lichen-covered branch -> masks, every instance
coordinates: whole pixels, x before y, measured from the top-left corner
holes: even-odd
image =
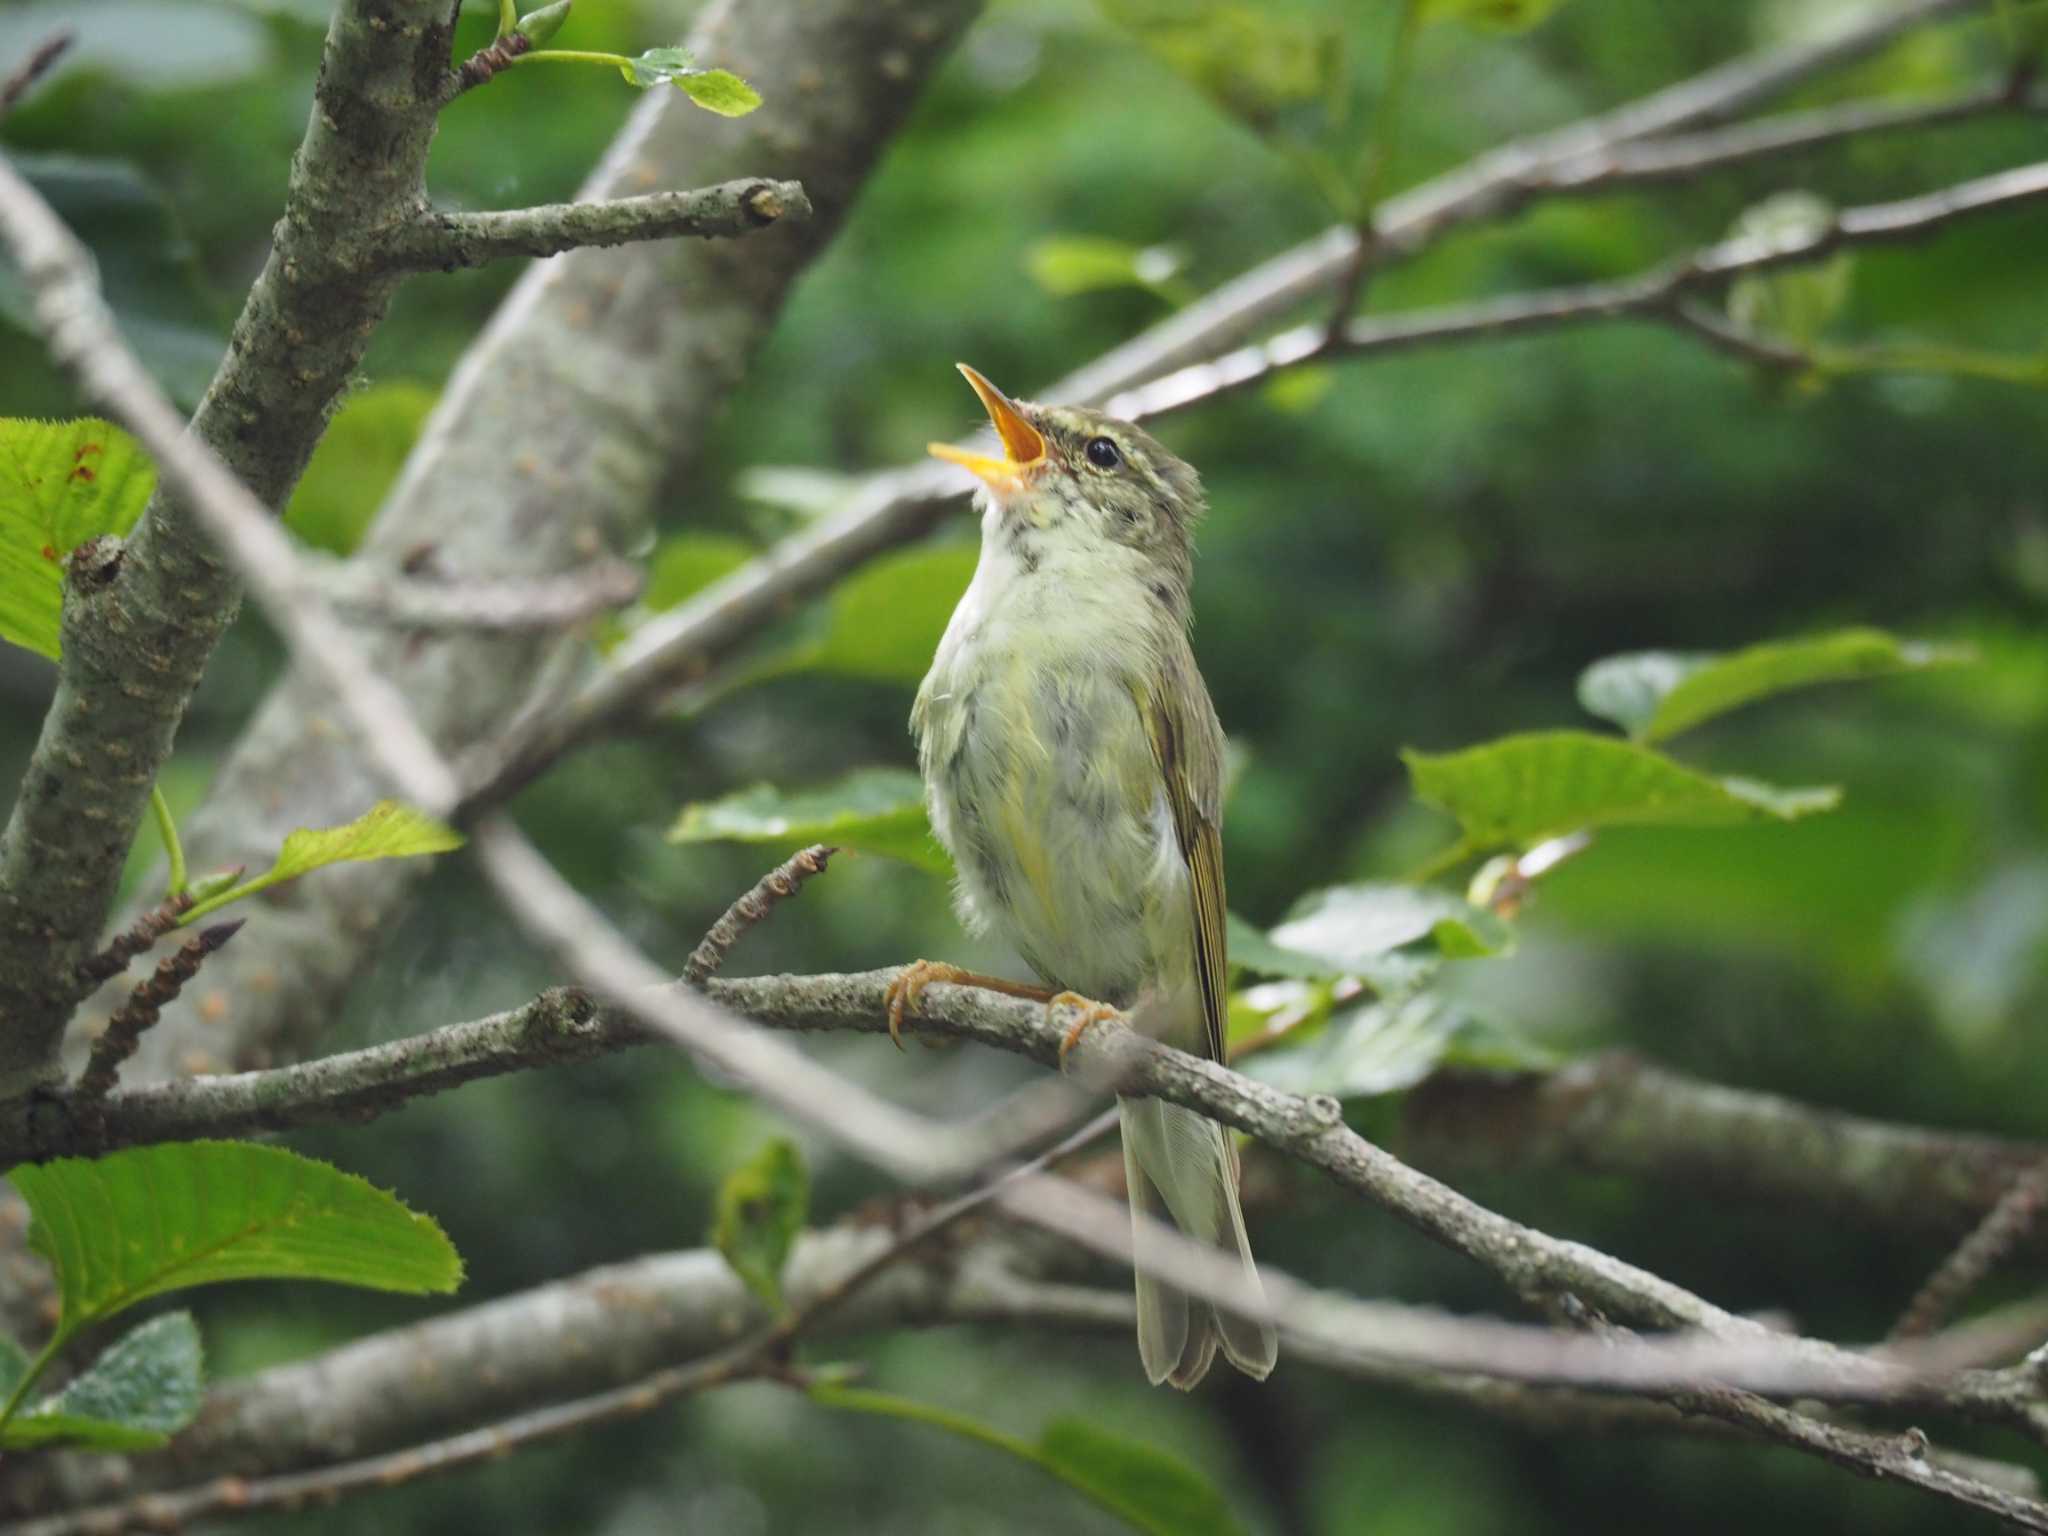
[[[513,256],[546,257],[585,247],[604,247],[669,238],[735,236],[766,228],[782,220],[807,218],[812,208],[799,182],[745,179],[697,189],[492,212],[427,211],[417,216],[377,253],[376,259],[404,271],[455,270]]]
[[[59,1037],[82,992],[76,969],[96,945],[134,829],[201,671],[238,604],[238,585],[178,493],[161,486],[117,560],[99,563],[85,581],[76,562],[64,596],[62,661],[57,692],[0,843],[0,1100],[53,1078]],[[446,67],[451,13],[444,0],[348,0],[335,10],[307,134],[293,165],[286,207],[267,261],[232,332],[226,356],[192,421],[192,430],[265,504],[281,506],[321,434],[329,409],[356,367],[399,279],[352,259],[416,208],[435,120],[433,98]]]
[[[819,0],[799,6],[718,2],[703,10],[687,45],[750,79],[767,103],[744,120],[713,120],[672,91],[649,92],[581,195],[587,202],[746,178],[800,178],[815,213],[742,242],[680,242],[572,252],[528,270],[456,371],[364,549],[365,559],[393,568],[423,546],[451,584],[554,575],[638,542],[670,484],[689,485],[688,467],[795,280],[826,246],[933,68],[978,9],[977,0]],[[326,870],[285,904],[259,907],[219,977],[228,1015],[202,1022],[190,1007],[170,1011],[146,1042],[137,1067],[152,1076],[292,1056],[313,1037],[405,901],[420,860]],[[208,866],[262,863],[292,829],[353,816],[376,797],[375,779],[351,745],[327,728],[332,706],[317,683],[294,676],[265,699],[184,832],[193,857]],[[532,631],[381,637],[367,648],[442,750],[457,756],[503,732],[561,639]],[[266,986],[239,986],[244,971],[262,970]]]

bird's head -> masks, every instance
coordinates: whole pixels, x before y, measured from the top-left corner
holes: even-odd
[[[964,467],[981,480],[997,519],[1045,531],[1048,536],[1095,547],[1117,546],[1149,555],[1186,587],[1194,528],[1205,506],[1197,472],[1138,427],[1090,409],[1013,401],[974,368],[957,365],[979,397],[997,434],[1000,456],[939,443],[928,445],[932,455]]]

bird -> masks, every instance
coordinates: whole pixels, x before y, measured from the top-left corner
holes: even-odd
[[[958,365],[996,428],[1000,456],[934,442],[929,452],[970,471],[980,481],[981,545],[975,573],[948,624],[910,714],[931,825],[955,863],[957,907],[967,928],[1008,941],[1046,984],[1037,987],[921,960],[901,971],[889,994],[892,1036],[925,987],[938,980],[1083,1007],[1065,1046],[1108,1011],[1127,1012],[1133,1027],[1174,1046],[1221,1062],[1227,1014],[1224,879],[1220,830],[1225,738],[1189,642],[1195,527],[1206,506],[1197,472],[1139,427],[1086,408],[1015,402],[968,364]],[[1117,1099],[1131,1213],[1139,1355],[1148,1380],[1190,1390],[1205,1376],[1218,1350],[1242,1373],[1264,1380],[1278,1354],[1242,1215],[1236,1154],[1223,1127],[1193,1110],[1152,1098]],[[1148,1260],[1159,1248],[1151,1217],[1242,1261],[1241,1313],[1171,1285]]]

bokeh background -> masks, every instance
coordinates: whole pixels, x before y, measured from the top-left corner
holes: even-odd
[[[1588,722],[1573,700],[1579,670],[1618,650],[1715,649],[1855,622],[1974,645],[1978,663],[1918,679],[1804,694],[1734,716],[1681,745],[1712,770],[1844,786],[1843,809],[1787,828],[1613,833],[1545,885],[1516,954],[1466,978],[1471,1007],[1564,1059],[1622,1046],[1704,1077],[1889,1119],[2037,1136],[2048,1123],[2038,1052],[2048,933],[2048,432],[2040,387],[2048,357],[2048,211],[1973,222],[1927,244],[1858,254],[1826,335],[1845,344],[1929,343],[2035,360],[2033,385],[1922,371],[1788,385],[1653,325],[1614,325],[1317,368],[1160,424],[1212,491],[1197,586],[1197,652],[1240,760],[1226,833],[1232,908],[1263,924],[1321,885],[1402,875],[1451,839],[1448,822],[1412,803],[1397,753]],[[1246,7],[1251,26],[1336,26],[1350,58],[1345,109],[1249,128],[1126,26],[1137,6],[996,0],[947,65],[727,411],[712,462],[669,498],[655,600],[799,523],[861,470],[898,464],[975,421],[956,357],[1024,394],[1333,219],[1327,180],[1373,138],[1397,6]],[[1287,1366],[1263,1389],[1220,1377],[1190,1399],[1146,1389],[1129,1342],[960,1329],[834,1345],[891,1390],[973,1410],[1023,1434],[1078,1409],[1211,1470],[1253,1531],[1420,1536],[1615,1530],[1950,1530],[1945,1508],[1777,1452],[1708,1441],[1545,1435]],[[0,133],[91,241],[122,318],[165,382],[190,401],[262,256],[308,107],[326,9],[318,0],[37,2],[0,8],[0,57],[12,60],[61,17],[81,31],[75,60]],[[256,1528],[395,1531],[1014,1532],[1113,1528],[1027,1468],[915,1426],[833,1417],[776,1388],[741,1388],[446,1481]],[[781,1127],[676,1062],[643,1056],[465,1089],[360,1130],[300,1139],[439,1216],[469,1261],[473,1301],[640,1252],[700,1244],[719,1177]],[[680,808],[761,781],[802,788],[859,766],[908,766],[908,680],[790,672],[723,689],[645,735],[584,752],[522,798],[519,816],[585,890],[672,964],[770,858],[766,850],[663,840]],[[1576,119],[1755,47],[1812,35],[1865,9],[1847,0],[1722,0],[1688,8],[1569,0],[1528,31],[1425,27],[1379,189],[1393,192],[1508,136]],[[1717,237],[1763,196],[1795,187],[1844,203],[1893,199],[2042,155],[2039,117],[1930,128],[1638,194],[1561,202],[1453,237],[1371,286],[1375,311],[1624,274]],[[1736,1308],[1783,1309],[1823,1334],[1879,1334],[1942,1251],[1931,1242],[1692,1187],[1479,1165],[1455,1170],[1460,1187],[1526,1221],[1609,1248]],[[368,517],[450,367],[516,273],[505,266],[408,286],[291,518],[306,537],[341,550]],[[634,102],[607,71],[517,69],[448,112],[431,162],[434,195],[453,207],[505,207],[569,196]],[[551,981],[454,862],[333,1024],[333,1045],[387,1037],[510,1005]],[[1303,1173],[1253,1153],[1259,1252],[1318,1283],[1472,1310],[1508,1305],[1492,1281]],[[864,968],[924,955],[1006,963],[958,933],[940,879],[885,858],[847,857],[733,956],[732,970]],[[425,1304],[254,1286],[206,1299],[212,1370],[243,1373],[421,1313]],[[1988,6],[1814,82],[1789,104],[1960,91],[2009,67],[2011,34]],[[219,656],[168,773],[173,804],[189,805],[279,662],[261,622],[245,617]],[[970,1052],[898,1054],[866,1038],[815,1044],[836,1065],[928,1109],[965,1112],[1032,1074]],[[49,416],[77,410],[0,285],[0,412]],[[690,5],[582,2],[560,45],[634,52],[682,33]],[[38,660],[0,654],[0,784],[25,762],[52,678]],[[810,1144],[820,1220],[882,1192],[866,1170]],[[964,569],[975,531],[963,512],[902,579]],[[1354,1102],[1353,1121],[1402,1144],[1399,1094]],[[935,605],[923,588],[884,610],[921,646]],[[816,615],[796,615],[769,649],[815,635]],[[461,45],[489,40],[486,9],[472,8]]]

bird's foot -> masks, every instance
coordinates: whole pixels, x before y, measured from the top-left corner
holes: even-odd
[[[890,1037],[899,1049],[904,1049],[901,1030],[905,1013],[914,1013],[924,989],[934,983],[973,987],[1006,995],[1050,1003],[1053,999],[1051,989],[976,973],[944,962],[917,960],[904,967],[885,989],[885,1001],[888,1009]]]
[[[1089,1028],[1098,1022],[1119,1017],[1119,1010],[1112,1006],[1083,996],[1073,991],[1064,991],[1047,1000],[1047,1020],[1051,1023],[1054,1011],[1063,1006],[1071,1006],[1080,1010],[1081,1016],[1063,1035],[1058,1054],[1060,1067],[1064,1071],[1067,1055]]]

